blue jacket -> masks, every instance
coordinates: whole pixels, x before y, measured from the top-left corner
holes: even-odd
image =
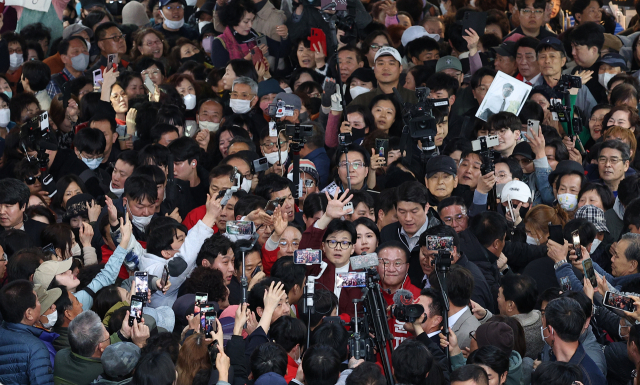
[[[20,384],[49,384],[54,385],[53,374],[49,352],[39,337],[43,331],[34,327],[21,324],[3,322],[0,328],[0,383],[7,385]]]
[[[628,282],[636,280],[640,278],[640,273],[625,276],[615,277],[604,270],[594,261],[592,261],[593,268],[599,276],[604,276],[610,286],[611,286],[620,291],[622,286]],[[570,263],[564,263],[556,269],[555,274],[559,283],[562,277],[569,277],[571,285],[573,291],[582,291],[583,289],[582,281],[576,277]]]
[[[581,343],[580,343],[575,353],[569,361],[570,364],[575,364],[581,369],[583,376],[582,384],[586,385],[606,385],[607,381],[604,375],[591,358],[586,353]]]
[[[319,174],[320,179],[318,188],[323,188],[330,183],[330,160],[324,147],[322,147],[314,150],[305,156],[304,158],[313,162]]]
[[[49,351],[52,368],[54,366],[55,358],[57,351],[53,345],[53,341],[59,337],[60,335],[52,331],[50,332],[46,330],[40,329],[42,332],[39,337],[39,338],[45,345]]]

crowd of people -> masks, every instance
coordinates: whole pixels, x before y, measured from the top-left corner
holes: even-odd
[[[640,17],[628,20],[598,0],[349,0],[332,3],[318,0],[58,0],[0,7],[0,384],[289,385],[640,385],[640,157],[636,159],[640,129]]]

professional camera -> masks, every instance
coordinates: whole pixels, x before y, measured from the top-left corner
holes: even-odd
[[[499,156],[497,152],[492,149],[499,144],[499,140],[496,134],[492,136],[483,136],[472,142],[472,150],[478,152],[483,159],[481,170],[482,175],[485,175],[495,170],[494,164],[495,162],[495,158]]]
[[[558,83],[557,87],[564,88],[562,89],[581,88],[582,86],[582,78],[578,76],[568,75],[570,74],[564,74],[566,75],[561,75],[561,77]]]
[[[431,138],[435,138],[437,131],[435,120],[432,112],[433,108],[445,108],[449,106],[448,99],[428,99],[428,95],[430,94],[430,90],[425,87],[418,87],[416,90],[416,95],[418,102],[410,108],[407,114],[410,118],[409,127],[410,136],[415,139]]]
[[[411,305],[394,305],[392,311],[393,309],[393,315],[398,321],[402,322],[406,322],[413,323],[421,317],[424,313],[424,307],[419,304],[413,304]]]
[[[49,126],[49,116],[46,111],[32,118],[23,125],[20,130],[20,138],[22,143],[26,148],[37,151],[41,149],[57,150],[57,144]]]

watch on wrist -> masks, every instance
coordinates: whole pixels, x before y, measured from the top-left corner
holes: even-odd
[[[559,261],[554,264],[554,270],[556,270],[562,265],[568,262],[566,261],[568,260],[564,259]]]

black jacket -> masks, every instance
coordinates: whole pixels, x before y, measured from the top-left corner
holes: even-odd
[[[497,310],[494,306],[497,297],[493,297],[491,290],[480,268],[472,262],[470,262],[466,256],[462,255],[455,264],[457,265],[466,268],[473,274],[475,288],[472,293],[471,299],[486,309],[489,309],[493,314]]]
[[[497,257],[483,246],[479,242],[473,233],[468,229],[460,233],[459,232],[460,242],[460,249],[463,254],[480,269],[491,291],[492,298],[497,299],[499,286],[500,286],[500,273],[497,264]],[[497,306],[497,302],[494,302],[494,310]]]
[[[94,171],[90,170],[85,163],[81,160],[70,150],[58,150],[52,163],[49,169],[49,172],[56,181],[66,175],[72,174],[80,177],[83,181],[87,189],[87,193],[91,194],[94,198],[99,199],[106,193],[101,187],[101,181],[97,176]]]
[[[41,233],[46,226],[47,225],[43,223],[32,219],[30,219],[24,222],[24,227],[26,234],[30,237],[33,242],[33,246],[42,247],[41,241],[40,237]]]
[[[547,257],[547,245],[532,245],[525,243],[507,241],[504,246],[503,253],[507,258],[509,267],[516,273],[521,273],[529,263],[537,259]]]

